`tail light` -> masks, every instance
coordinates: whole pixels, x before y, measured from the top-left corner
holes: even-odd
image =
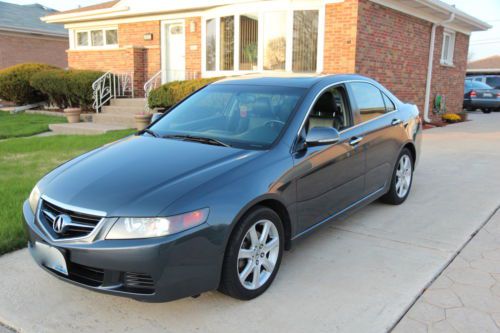
[[[470,97],[477,97],[477,93],[475,91],[471,91],[470,93]]]
[[[497,98],[500,98],[500,93],[499,91],[496,95]]]

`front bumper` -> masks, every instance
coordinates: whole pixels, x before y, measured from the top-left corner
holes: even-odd
[[[35,260],[42,268],[61,279],[82,287],[105,293],[128,297],[143,301],[158,302],[169,301],[198,294],[218,288],[223,257],[223,246],[215,241],[220,239],[214,227],[205,224],[175,235],[153,239],[129,240],[103,240],[77,243],[53,242],[37,224],[27,200],[23,206],[25,225],[29,235],[29,248],[38,242],[56,248],[64,255],[68,268],[68,276],[46,267],[35,255]]]

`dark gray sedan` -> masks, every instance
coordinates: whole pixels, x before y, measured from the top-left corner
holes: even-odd
[[[363,76],[344,75],[300,78],[254,78],[226,80],[205,87],[181,102],[142,132],[85,154],[62,165],[44,177],[34,188],[23,209],[30,240],[29,248],[38,265],[61,279],[98,291],[149,301],[168,301],[216,289],[236,298],[247,300],[259,296],[270,286],[278,271],[284,250],[290,249],[295,241],[322,225],[380,198],[389,204],[401,204],[409,196],[414,168],[419,155],[421,124],[418,110],[414,105],[404,104],[377,82]]]

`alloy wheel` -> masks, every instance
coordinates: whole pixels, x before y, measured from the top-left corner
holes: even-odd
[[[407,194],[409,190],[411,184],[412,176],[412,163],[408,155],[402,155],[399,161],[398,166],[396,172],[396,183],[395,185],[396,189],[396,193],[400,198],[404,198]]]
[[[245,289],[254,290],[259,288],[265,284],[271,276],[275,268],[279,256],[280,244],[280,240],[278,231],[275,225],[270,220],[260,220],[249,228],[240,246],[237,263],[237,270],[240,282]]]

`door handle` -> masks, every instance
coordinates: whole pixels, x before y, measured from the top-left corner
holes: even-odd
[[[363,139],[363,137],[353,137],[349,142],[349,143],[351,146],[355,146],[360,143]]]
[[[402,123],[402,120],[398,119],[393,119],[391,123],[391,126],[396,126]]]

